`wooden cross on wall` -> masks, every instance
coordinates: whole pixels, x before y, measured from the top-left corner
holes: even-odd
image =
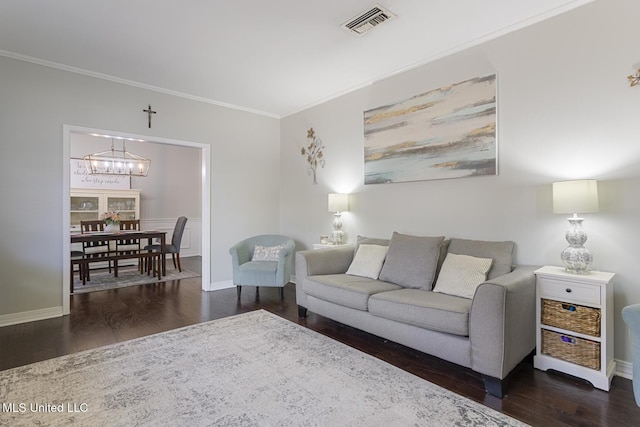
[[[156,114],[157,112],[152,110],[151,106],[149,103],[148,109],[144,109],[142,110],[148,114],[148,127],[151,128],[151,122],[152,114]]]

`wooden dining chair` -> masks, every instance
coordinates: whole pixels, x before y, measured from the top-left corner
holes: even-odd
[[[99,258],[109,256],[111,253],[110,241],[96,241],[94,242],[83,242],[83,251],[85,258]],[[84,234],[92,232],[100,232],[105,230],[105,224],[103,220],[89,220],[87,221],[81,221],[81,232]],[[90,280],[90,270],[88,267],[85,272],[86,279]],[[112,266],[111,261],[108,261],[108,269],[110,274],[112,270]]]
[[[139,239],[135,238],[124,238],[115,241],[115,251],[116,255],[140,254],[141,250],[141,244]],[[136,219],[132,220],[120,220],[120,230],[125,231],[140,231],[140,219]],[[144,272],[142,259],[138,257],[138,268],[141,274]],[[117,261],[116,259],[114,266],[117,275]]]

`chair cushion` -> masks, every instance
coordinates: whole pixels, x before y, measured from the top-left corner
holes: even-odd
[[[492,265],[487,275],[487,279],[492,279],[512,272],[513,256],[513,252],[515,247],[515,243],[511,241],[497,242],[469,240],[452,238],[448,248],[448,253],[452,253],[462,255],[467,255],[480,258],[490,258],[493,260]]]
[[[406,288],[412,288],[430,290],[435,276],[440,249],[444,237],[421,237],[406,235],[394,232],[389,247],[385,262],[379,276],[380,280],[394,283]]]
[[[434,288],[434,292],[440,292],[456,296],[467,298],[473,298],[476,288],[486,280],[486,275],[492,264],[492,258],[478,258],[465,255],[459,255],[451,253],[446,256]]]
[[[306,293],[317,298],[340,305],[364,311],[368,310],[368,304],[369,296],[379,292],[383,292],[391,290],[402,289],[397,285],[373,279],[343,274],[333,274],[331,275],[323,275],[311,276],[305,279],[303,283],[303,288]]]
[[[374,315],[396,321],[413,325],[431,330],[463,336],[469,336],[469,317],[472,301],[468,299],[430,291],[414,289],[402,289],[393,291],[380,293],[371,296],[369,300],[369,312]]]
[[[274,286],[276,281],[276,273],[278,265],[278,262],[274,261],[249,261],[239,266],[240,282],[242,285],[257,286]]]
[[[379,245],[361,244],[357,250],[355,257],[346,273],[346,274],[365,277],[373,279],[378,279],[379,274],[384,262],[387,253],[388,247]]]

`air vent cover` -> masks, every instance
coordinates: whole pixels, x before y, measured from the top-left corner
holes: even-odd
[[[377,3],[374,7],[354,17],[342,24],[342,27],[359,35],[363,34],[376,26],[396,17],[397,16],[384,7],[378,4]]]

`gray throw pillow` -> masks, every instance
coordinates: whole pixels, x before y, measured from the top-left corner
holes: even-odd
[[[487,279],[492,279],[512,272],[513,258],[515,243],[511,241],[498,242],[469,240],[452,238],[448,248],[448,253],[452,253],[460,255],[466,255],[479,258],[490,258],[493,260],[491,268],[487,274]]]
[[[445,240],[443,236],[435,237],[422,237],[406,235],[394,232],[389,247],[384,265],[378,279],[397,284],[406,288],[431,290],[437,266],[441,242]]]
[[[357,238],[355,251],[357,252],[358,249],[360,245],[364,244],[368,244],[384,246],[389,246],[390,241],[389,239],[371,238],[363,236],[358,235]]]

